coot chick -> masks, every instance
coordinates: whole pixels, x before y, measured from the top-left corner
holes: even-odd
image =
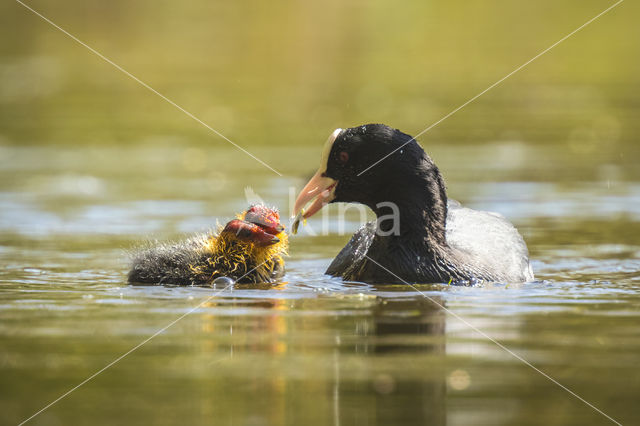
[[[310,217],[327,203],[338,202],[363,203],[375,212],[377,219],[359,229],[330,265],[325,273],[348,280],[375,283],[472,283],[480,281],[521,282],[534,280],[526,244],[515,228],[499,214],[468,209],[453,200],[448,201],[442,175],[431,159],[411,136],[382,124],[369,124],[334,132],[325,143],[319,170],[299,194],[294,207],[295,219],[292,229],[296,229],[300,219]],[[304,212],[303,207],[313,199],[312,205]]]
[[[284,261],[282,257],[287,253],[288,239],[280,220],[278,211],[263,205],[254,205],[214,233],[199,235],[173,245],[164,244],[144,250],[135,255],[127,280],[131,283],[166,284],[183,285],[209,285],[218,277],[229,277],[240,283],[265,283],[274,282],[284,275]]]

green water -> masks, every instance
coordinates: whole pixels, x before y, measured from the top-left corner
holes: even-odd
[[[317,166],[322,143],[334,128],[380,121],[416,134],[613,3],[599,1],[539,2],[417,2],[400,6],[385,2],[178,3],[164,2],[58,2],[39,0],[30,5],[282,173],[278,176],[14,2],[0,4],[0,293],[0,423],[17,425],[162,329],[159,334],[32,419],[31,424],[210,424],[233,425],[306,424],[360,425],[371,424],[495,425],[500,424],[611,424],[606,417],[488,339],[487,335],[623,425],[640,423],[640,254],[639,81],[637,5],[625,2],[420,138],[442,171],[450,196],[473,208],[501,212],[515,224],[528,242],[537,282],[458,287],[422,285],[417,288],[340,282],[322,273],[361,222],[354,210],[340,226],[338,206],[327,209],[292,239],[285,280],[279,285],[222,289],[128,286],[125,280],[130,254],[145,239],[173,240],[217,226],[248,206],[245,187],[288,215],[291,199]],[[310,235],[324,226],[325,235]]]

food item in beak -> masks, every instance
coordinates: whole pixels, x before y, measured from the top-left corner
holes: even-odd
[[[304,221],[304,216],[305,210],[303,209],[302,208],[294,218],[291,227],[291,233],[295,235],[297,233],[300,222],[303,221],[303,225],[306,221],[305,219]]]

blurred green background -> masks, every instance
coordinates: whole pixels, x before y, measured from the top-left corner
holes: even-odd
[[[64,2],[36,0],[26,3],[242,146],[289,146],[309,143],[337,128],[369,122],[384,122],[414,135],[614,3],[600,0],[523,2],[478,0],[406,2],[401,5],[386,1],[267,2],[75,1]],[[515,138],[530,143],[574,144],[575,152],[602,155],[636,147],[640,71],[638,4],[625,2],[428,133],[422,140],[452,143]],[[222,144],[226,143],[14,1],[0,5],[2,20],[0,83],[0,132],[4,143],[55,144],[130,144],[153,138],[167,138],[192,144]],[[288,162],[281,159],[273,166],[287,172]]]

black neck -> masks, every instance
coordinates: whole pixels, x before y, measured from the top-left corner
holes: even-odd
[[[395,185],[387,194],[381,194],[380,201],[371,206],[378,219],[379,233],[386,238],[417,242],[422,241],[430,245],[446,246],[446,232],[447,198],[443,180],[437,168],[433,166],[424,171],[410,180],[405,180],[403,185]],[[399,217],[399,223],[395,222],[395,216]]]
[[[460,279],[460,275],[465,269],[465,265],[458,262],[462,257],[450,255],[455,251],[448,245],[446,239],[447,198],[443,180],[437,168],[433,166],[407,184],[394,192],[386,194],[388,200],[398,208],[379,203],[372,207],[378,218],[378,228],[369,250],[367,256],[395,273],[398,277],[388,275],[388,279],[397,281],[397,277],[409,282],[416,282],[427,279],[436,282],[456,281]],[[399,233],[391,232],[394,224],[391,218],[395,210],[399,215]],[[371,264],[367,266],[374,277],[379,271],[379,265]]]

